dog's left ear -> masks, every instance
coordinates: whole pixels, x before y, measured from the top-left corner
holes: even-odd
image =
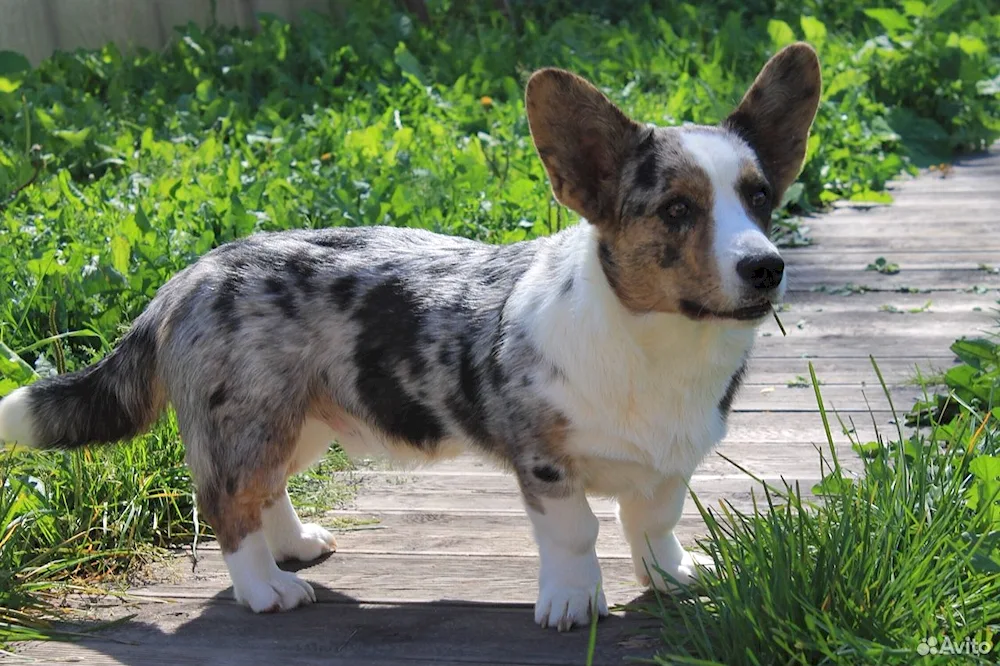
[[[723,122],[723,126],[743,137],[755,151],[762,162],[761,166],[775,191],[775,197],[779,198],[794,181],[800,171],[805,156],[809,131],[819,104],[821,89],[820,64],[815,50],[808,44],[800,42],[785,47],[772,57],[763,68],[735,111]]]
[[[548,68],[533,73],[526,86],[525,103],[531,134],[537,151],[547,171],[554,194],[558,201],[572,209],[597,226],[613,224],[618,216],[617,204],[622,169],[626,156],[635,146],[641,128],[594,86],[582,78],[564,70]]]

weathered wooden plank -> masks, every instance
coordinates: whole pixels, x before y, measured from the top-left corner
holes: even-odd
[[[984,309],[997,308],[1000,291],[995,289],[984,291],[970,288],[962,290],[947,291],[937,295],[909,291],[889,292],[873,292],[847,288],[844,284],[818,285],[807,290],[795,291],[786,295],[784,305],[794,309],[817,312],[877,312],[882,304],[891,303],[904,308],[922,307],[929,300],[933,301],[931,310],[955,312],[970,312],[976,307]]]
[[[819,471],[820,452],[815,447],[820,446],[826,460],[830,458],[825,441],[794,441],[777,444],[773,441],[735,442],[726,440],[698,467],[697,474],[703,477],[740,474],[739,470],[733,463],[763,477],[776,478],[779,474],[789,478],[815,476]],[[508,471],[491,459],[477,454],[467,453],[452,459],[414,468],[408,468],[391,464],[378,464],[343,473],[352,483],[364,483],[364,479],[380,477],[401,483],[411,475],[449,477],[463,476],[476,477],[485,475],[506,476]],[[853,453],[845,439],[842,447],[838,436],[835,440],[842,465],[853,460]]]
[[[355,511],[339,510],[319,517],[313,516],[309,520],[328,526],[335,533],[340,554],[360,555],[371,554],[406,554],[485,555],[533,557],[537,552],[528,517],[523,512],[499,514],[481,513],[468,513],[457,510],[442,512],[380,512],[364,514]],[[600,557],[624,558],[631,554],[614,515],[599,516],[600,525],[597,548]],[[676,531],[683,543],[692,543],[707,532],[704,523],[699,515],[683,516]],[[378,522],[346,528],[337,526],[344,517]],[[207,542],[202,549],[217,549],[216,542]]]
[[[817,336],[849,336],[875,344],[888,333],[937,339],[950,338],[940,351],[947,352],[952,341],[963,336],[976,335],[996,327],[994,323],[997,312],[988,310],[972,311],[940,311],[935,309],[935,296],[925,294],[922,304],[909,308],[888,296],[877,309],[869,311],[810,311],[804,308],[792,309],[778,313],[788,335],[782,339],[789,342],[802,337],[810,338]],[[780,334],[777,324],[768,320],[761,328],[762,333]]]
[[[774,358],[758,357],[751,360],[744,386],[770,386],[798,384],[800,379],[809,377],[808,366],[812,361],[818,378],[824,386],[843,385],[858,388],[876,386],[878,380],[869,358],[814,359],[794,358]],[[878,361],[879,368],[888,384],[893,385],[916,382],[919,374],[925,378],[941,373],[956,364],[958,359],[945,348],[939,357],[888,358]]]
[[[859,266],[803,266],[790,263],[787,271],[789,288],[800,289],[822,284],[840,286],[849,283],[861,283],[884,289],[898,289],[904,286],[912,288],[934,290],[963,290],[978,286],[989,289],[1000,289],[1000,273],[985,272],[974,267],[963,269],[932,269],[912,268],[904,269],[893,275],[885,275],[872,271],[865,271],[867,263]],[[890,254],[888,260],[897,261]],[[873,261],[877,257],[873,256],[868,261]]]
[[[189,664],[220,666],[269,666],[273,664],[353,666],[402,666],[464,664],[544,665],[559,666],[584,664],[589,633],[581,630],[560,634],[533,626],[531,607],[525,604],[453,604],[449,603],[385,604],[327,603],[323,594],[320,603],[288,613],[256,616],[230,602],[195,599],[137,606],[139,618],[103,635],[106,639],[73,644],[59,643],[36,643],[21,652],[31,663],[154,666]],[[655,622],[636,612],[619,611],[599,624],[595,664],[622,664],[626,658],[650,657],[658,644],[655,640],[639,640],[641,636],[655,635]]]
[[[939,250],[917,251],[910,250],[893,253],[886,258],[898,264],[905,271],[919,269],[947,270],[955,269],[981,270],[980,265],[995,266],[1000,262],[996,252],[974,250],[960,251],[943,251]],[[863,270],[879,256],[868,249],[845,249],[838,251],[830,250],[820,246],[811,246],[807,248],[795,249],[783,249],[782,254],[788,267],[792,270],[799,268],[848,269]]]
[[[368,477],[365,481],[363,489],[348,506],[357,512],[372,513],[403,510],[426,512],[439,512],[458,507],[478,512],[523,513],[522,497],[515,481],[511,476],[487,475],[478,476],[464,475],[450,477],[425,474],[412,474],[391,478]],[[752,493],[761,495],[763,487],[738,471],[725,475],[696,474],[691,480],[691,489],[705,505],[717,506],[720,501],[727,501],[744,510],[752,505]],[[591,505],[597,515],[615,515],[615,505],[612,500],[592,496]],[[808,489],[819,480],[818,467],[810,477],[799,477],[804,488]],[[698,515],[697,507],[690,501],[685,504],[684,513],[688,515]],[[785,485],[772,473],[766,481],[771,485],[780,489]]]
[[[996,224],[981,223],[978,227],[989,226],[985,232],[975,233],[969,229],[953,230],[940,234],[936,230],[931,242],[926,234],[908,234],[899,230],[888,229],[883,233],[871,230],[872,225],[858,225],[858,229],[849,231],[832,229],[817,224],[811,219],[807,225],[810,229],[808,236],[813,240],[814,246],[837,252],[844,250],[866,251],[871,252],[873,258],[897,251],[914,251],[924,249],[932,242],[937,247],[968,251],[977,250],[1000,252],[1000,238],[996,238]]]
[[[534,602],[537,591],[538,557],[426,554],[387,555],[335,553],[319,562],[293,566],[302,577],[314,585],[319,604],[385,603],[390,604],[441,602],[448,604],[524,604],[525,619],[532,621],[528,605]],[[220,552],[214,549],[200,549],[198,562],[192,575],[189,557],[175,557],[173,564],[180,579],[133,589],[129,594],[138,598],[232,600],[231,583]],[[610,604],[627,603],[643,593],[643,588],[636,582],[631,557],[607,557],[602,560],[604,587]]]
[[[826,437],[819,414],[815,412],[791,412],[787,413],[765,412],[744,412],[730,414],[725,442],[740,443],[769,442],[776,446],[799,442],[814,443],[826,443]],[[888,411],[878,411],[859,413],[832,410],[828,413],[835,444],[849,446],[845,435],[840,430],[840,419],[849,427],[853,426],[861,439],[865,441],[875,439],[875,427],[885,436],[896,431],[892,413]],[[898,409],[907,410],[909,406],[896,405]]]
[[[807,327],[801,332],[783,338],[775,325],[772,330],[763,329],[753,352],[754,358],[866,358],[871,354],[878,360],[893,358],[910,358],[914,356],[938,356],[949,348],[955,339],[955,334],[947,329],[939,333],[924,334],[923,330],[914,326],[907,328],[887,328],[885,333],[849,334],[831,334]]]

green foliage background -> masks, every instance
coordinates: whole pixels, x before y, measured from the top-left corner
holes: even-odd
[[[549,232],[571,221],[554,203],[530,141],[522,104],[523,81],[537,66],[562,65],[590,78],[639,120],[661,124],[719,121],[732,108],[767,57],[783,44],[804,37],[822,54],[825,92],[800,185],[793,188],[782,217],[809,211],[838,198],[883,199],[885,181],[912,165],[947,159],[953,152],[981,149],[1000,135],[1000,16],[978,0],[897,1],[863,11],[850,2],[756,0],[701,5],[672,3],[514,2],[514,22],[478,3],[431,2],[432,26],[418,25],[389,2],[355,3],[341,21],[314,16],[295,26],[265,17],[259,34],[220,28],[185,27],[166,51],[125,56],[116,48],[58,54],[31,71],[17,54],[0,53],[0,197],[29,179],[33,161],[45,160],[39,179],[14,198],[0,216],[0,330],[5,344],[33,364],[50,348],[37,341],[74,331],[64,363],[71,368],[107,347],[168,277],[219,243],[260,230],[348,224],[413,225],[502,243]],[[0,382],[0,395],[19,382],[7,366]]]

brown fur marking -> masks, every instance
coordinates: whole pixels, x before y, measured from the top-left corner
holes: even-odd
[[[768,61],[737,108],[724,122],[724,126],[742,136],[756,151],[762,163],[764,171],[775,190],[774,196],[777,201],[797,176],[805,156],[810,127],[815,116],[820,98],[822,81],[819,62],[814,48],[802,42],[786,46]]]
[[[534,73],[527,84],[525,102],[530,129],[538,153],[549,175],[555,198],[598,226],[614,221],[619,188],[619,179],[625,157],[634,146],[640,134],[640,126],[625,115],[593,85],[572,73],[556,69],[543,69]]]

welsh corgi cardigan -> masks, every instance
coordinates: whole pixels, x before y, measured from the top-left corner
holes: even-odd
[[[148,429],[169,404],[175,409],[201,512],[215,530],[238,601],[256,612],[287,610],[316,600],[310,584],[275,563],[290,558],[308,561],[336,548],[330,531],[300,521],[285,489],[288,478],[318,460],[335,439],[350,456],[437,459],[469,450],[493,458],[516,476],[541,556],[535,622],[563,630],[608,612],[595,545],[599,524],[588,504],[587,493],[614,497],[640,582],[667,589],[654,564],[682,584],[696,579],[696,562],[675,537],[690,475],[725,432],[727,415],[746,368],[756,330],[785,291],[784,262],[767,235],[772,211],[801,168],[822,85],[818,60],[812,47],[797,42],[769,59],[739,105],[719,126],[658,127],[636,123],[586,80],[561,69],[543,69],[530,76],[525,102],[532,138],[558,200],[587,220],[552,236],[500,247],[415,229],[379,227],[300,230],[259,234],[218,247],[168,281],[109,355],[93,366],[17,389],[0,402],[0,438],[45,450],[127,440]]]

